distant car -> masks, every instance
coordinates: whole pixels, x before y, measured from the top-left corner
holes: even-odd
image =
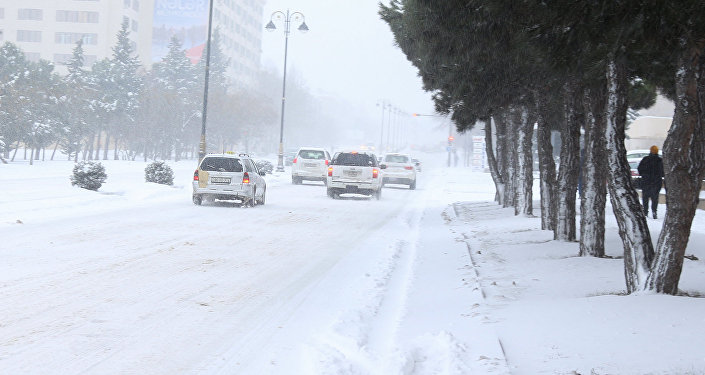
[[[327,170],[327,192],[328,196],[334,199],[339,198],[341,194],[359,194],[372,196],[379,200],[381,196],[382,183],[381,182],[382,168],[378,163],[376,156],[370,152],[347,151],[336,153],[333,157]]]
[[[415,166],[417,171],[420,172],[422,171],[422,165],[420,160],[413,158],[412,157],[412,161]]]
[[[639,189],[641,188],[641,177],[638,171],[638,166],[641,160],[641,159],[637,158],[635,159],[628,159],[629,164],[630,168],[630,173],[632,181],[633,187]]]
[[[411,190],[416,189],[416,168],[410,156],[406,154],[395,153],[385,154],[381,165],[385,167],[384,175],[382,180],[383,184],[401,184],[408,185]]]
[[[194,173],[192,186],[193,190],[192,199],[195,205],[200,205],[204,202],[213,202],[217,200],[238,201],[243,206],[253,206],[258,204],[265,205],[266,183],[263,177],[265,172],[259,171],[254,161],[247,154],[222,153],[224,154],[209,154],[205,156]]]
[[[296,156],[298,149],[289,149],[284,152],[283,157],[283,161],[285,166],[289,166],[292,165],[293,161]]]
[[[255,160],[255,163],[257,167],[260,172],[264,172],[265,174],[269,174],[273,173],[274,169],[274,165],[270,161],[261,159],[259,160]]]
[[[304,147],[297,151],[297,153],[292,162],[291,171],[293,184],[301,184],[303,180],[314,181],[322,181],[325,185],[327,178],[327,169],[330,162],[330,154],[324,148]]]
[[[627,155],[626,155],[628,160],[636,159],[640,160],[644,157],[649,155],[651,150],[647,149],[638,149],[636,150],[631,150],[627,151]],[[662,152],[659,148],[658,154],[662,157]]]

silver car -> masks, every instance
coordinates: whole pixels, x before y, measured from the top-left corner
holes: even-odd
[[[203,159],[194,173],[193,180],[193,203],[200,206],[203,202],[213,202],[217,200],[238,201],[243,206],[253,206],[258,204],[265,205],[266,183],[263,177],[265,172],[259,171],[253,159],[245,154],[223,153],[225,154],[209,154]]]

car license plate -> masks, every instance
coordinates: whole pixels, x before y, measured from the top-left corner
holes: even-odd
[[[344,175],[351,177],[355,177],[359,176],[361,172],[360,171],[350,170],[346,170],[345,172],[344,170]]]
[[[317,166],[317,164],[313,163],[304,163],[304,166],[308,168],[316,168]]]
[[[222,184],[228,184],[231,182],[231,178],[227,177],[211,177],[211,180],[210,178],[211,183]]]

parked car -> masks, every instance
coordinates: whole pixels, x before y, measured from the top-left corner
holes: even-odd
[[[330,160],[330,154],[324,148],[305,147],[298,150],[292,162],[291,172],[292,174],[292,184],[301,184],[303,180],[314,181],[322,181],[325,185],[327,177],[327,170]]]
[[[638,149],[636,150],[631,150],[627,151],[627,159],[629,160],[636,159],[640,160],[644,157],[649,155],[651,150],[647,149]],[[661,157],[662,155],[662,151],[663,150],[659,149],[658,153]]]
[[[192,199],[195,205],[200,205],[204,202],[213,202],[217,200],[238,201],[243,206],[253,206],[257,204],[265,205],[266,189],[266,183],[263,177],[265,172],[259,171],[254,161],[247,154],[222,153],[224,154],[209,154],[205,156],[194,173],[192,186],[193,190]]]
[[[416,168],[410,156],[406,154],[395,153],[385,154],[381,165],[385,167],[385,172],[382,180],[383,184],[401,184],[408,185],[411,190],[416,189]]]
[[[638,159],[628,159],[629,164],[630,168],[630,173],[632,181],[633,187],[639,189],[641,188],[641,177],[637,169],[641,159],[636,158]]]
[[[327,170],[327,192],[328,196],[334,199],[339,198],[341,194],[359,194],[373,196],[378,200],[381,198],[381,191],[382,185],[381,180],[383,167],[379,165],[376,156],[370,152],[346,151],[336,153],[332,159]]]

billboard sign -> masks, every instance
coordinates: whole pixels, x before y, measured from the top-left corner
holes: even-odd
[[[183,48],[194,63],[200,59],[207,37],[207,28],[209,4],[209,0],[155,0],[153,23],[152,52],[152,62],[157,62],[167,55],[169,42],[174,34],[181,42]]]

